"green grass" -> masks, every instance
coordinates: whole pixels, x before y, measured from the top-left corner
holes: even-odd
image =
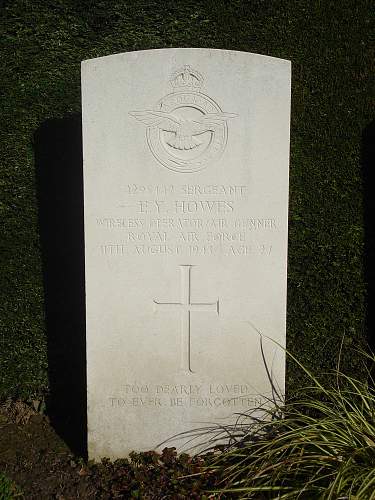
[[[369,50],[373,2],[366,0],[321,1],[317,0],[192,1],[59,0],[5,0],[0,12],[1,90],[0,179],[1,193],[0,214],[2,231],[0,241],[0,399],[10,396],[39,399],[48,389],[47,360],[47,336],[44,313],[44,300],[33,143],[34,133],[42,123],[80,111],[80,60],[118,52],[167,47],[208,47],[249,51],[292,60],[292,98],[288,314],[288,347],[308,368],[318,373],[334,365],[341,333],[346,332],[342,364],[352,374],[361,369],[358,357],[348,354],[350,346],[363,344],[365,337],[365,280],[363,274],[363,251],[364,239],[362,181],[360,159],[362,131],[372,119],[370,78],[373,58]],[[288,388],[291,394],[300,383],[301,371],[298,367],[288,366]]]

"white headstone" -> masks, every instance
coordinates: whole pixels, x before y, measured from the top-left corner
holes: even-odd
[[[88,445],[90,458],[126,456],[131,450],[150,450],[169,437],[201,426],[205,423],[232,423],[237,414],[259,405],[263,396],[270,397],[271,389],[261,352],[257,330],[280,344],[285,345],[289,136],[291,66],[289,61],[244,52],[204,49],[165,49],[124,53],[82,62],[86,272],[88,394]],[[285,353],[271,342],[265,342],[265,354],[274,382],[284,392]]]

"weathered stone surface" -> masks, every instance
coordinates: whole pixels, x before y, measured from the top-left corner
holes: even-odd
[[[233,413],[257,406],[264,396],[270,396],[270,386],[259,347],[259,335],[256,330],[284,345],[285,341],[290,82],[290,62],[260,55],[232,51],[199,49],[166,49],[125,53],[82,62],[85,212],[89,452],[91,458],[126,456],[132,450],[149,450],[175,434],[201,426],[205,422],[234,422]],[[265,341],[265,354],[275,382],[283,393],[285,355],[273,342]]]

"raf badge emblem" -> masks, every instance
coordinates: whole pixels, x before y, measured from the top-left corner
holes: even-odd
[[[187,64],[181,69],[175,72],[169,80],[174,91],[162,98],[153,109],[142,111],[134,111],[129,114],[147,126],[146,134],[148,146],[157,161],[165,167],[173,171],[183,173],[190,173],[200,171],[219,158],[225,149],[228,133],[227,120],[238,115],[223,112],[215,101],[201,92],[203,81],[202,75]]]

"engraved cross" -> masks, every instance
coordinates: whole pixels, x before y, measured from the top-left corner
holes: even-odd
[[[219,315],[219,300],[212,303],[195,303],[191,302],[191,271],[192,265],[180,265],[181,279],[181,298],[180,302],[159,302],[155,300],[153,301],[155,310],[160,311],[180,310],[181,314],[181,367],[184,371],[192,373],[191,366],[190,316],[191,312],[215,312]]]

